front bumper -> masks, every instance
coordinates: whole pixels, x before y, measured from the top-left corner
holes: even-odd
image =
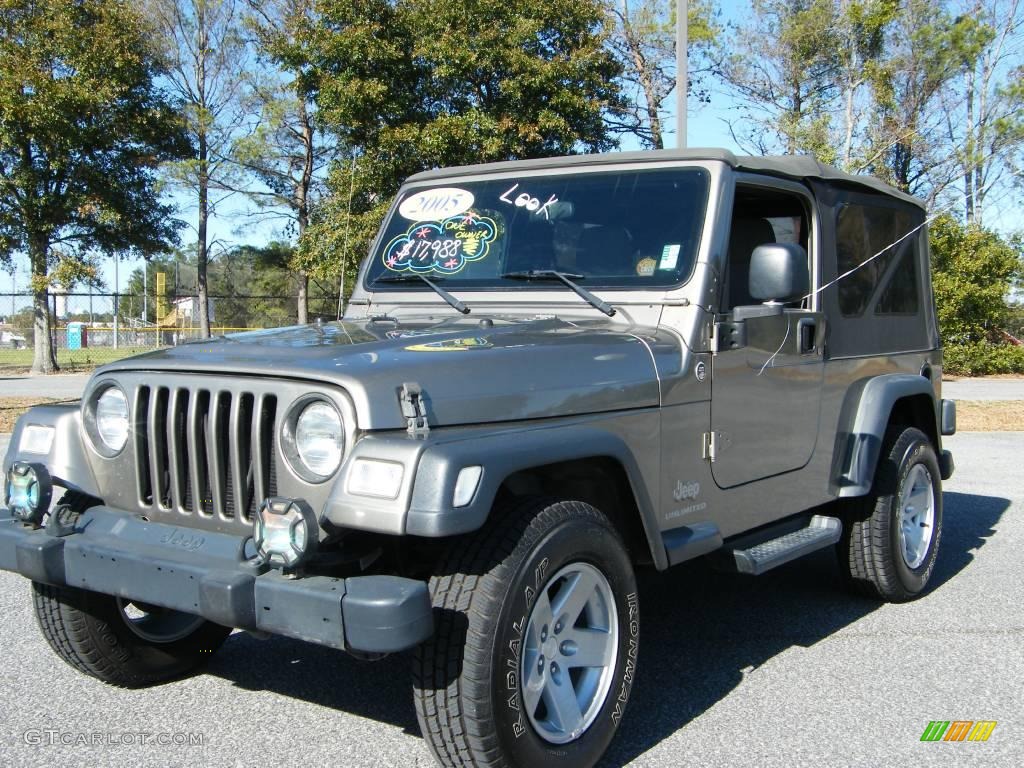
[[[245,537],[153,523],[100,505],[87,511],[75,522],[74,531],[62,537],[27,527],[0,507],[0,568],[42,583],[86,589],[200,615],[218,624],[288,636],[344,650],[384,653],[408,649],[428,638],[433,632],[432,605],[425,582],[388,575],[357,576],[345,579],[322,576],[287,578],[278,572],[249,565],[244,556]]]

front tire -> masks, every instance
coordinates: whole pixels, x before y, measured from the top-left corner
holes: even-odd
[[[942,527],[942,499],[940,471],[934,448],[925,434],[916,428],[894,426],[887,431],[870,495],[852,504],[837,551],[843,575],[852,588],[861,594],[891,602],[906,602],[919,596],[926,588],[936,562]]]
[[[221,646],[231,630],[196,616],[72,587],[57,587],[33,582],[33,604],[41,632],[56,654],[75,669],[110,684],[126,687],[141,687],[184,675],[206,661]]]
[[[600,511],[583,502],[533,500],[495,514],[493,520],[473,538],[455,543],[431,583],[438,628],[434,637],[416,650],[414,669],[414,697],[421,730],[437,760],[444,766],[466,768],[529,766],[592,766],[605,752],[619,725],[634,681],[639,637],[639,617],[635,578],[628,554],[615,528]]]

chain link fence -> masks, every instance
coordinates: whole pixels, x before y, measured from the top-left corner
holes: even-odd
[[[49,295],[49,307],[58,364],[65,370],[84,370],[139,353],[201,339],[197,296],[173,294],[161,297],[154,295],[73,292]],[[252,295],[210,295],[211,333],[215,336],[236,332],[295,324],[297,320],[296,296]],[[29,293],[0,293],[0,372],[24,371],[31,367],[34,353],[34,321],[33,296]],[[335,319],[337,311],[336,298],[314,292],[309,301],[309,319]]]

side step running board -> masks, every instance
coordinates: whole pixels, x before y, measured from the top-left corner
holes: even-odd
[[[815,551],[837,543],[841,536],[842,524],[838,518],[815,515],[807,527],[767,541],[747,549],[732,550],[736,568],[740,573],[759,575],[771,569]]]

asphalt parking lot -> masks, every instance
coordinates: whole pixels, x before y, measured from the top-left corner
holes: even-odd
[[[1024,764],[1024,712],[1020,698],[1024,671],[1021,549],[1024,545],[1024,480],[1018,472],[1024,433],[972,433],[947,439],[959,466],[945,493],[945,530],[932,592],[907,605],[881,605],[842,593],[831,553],[821,553],[755,579],[711,573],[696,567],[641,578],[643,625],[638,679],[623,728],[604,766],[880,766],[884,765],[1007,766]],[[26,581],[5,572],[0,575],[0,642],[5,660],[0,711],[0,763],[7,765],[156,765],[301,763],[316,766],[411,766],[432,764],[419,736],[409,692],[409,658],[403,654],[370,664],[302,642],[235,633],[200,675],[146,690],[120,691],[78,674],[51,654],[35,626]],[[929,720],[998,720],[991,738],[985,743],[921,743],[920,737]],[[164,745],[182,734],[198,734],[199,745]]]
[[[46,376],[45,377],[15,374],[0,375],[0,396],[19,397],[30,397],[37,396],[74,399],[80,397],[90,377],[89,374],[66,374]]]

